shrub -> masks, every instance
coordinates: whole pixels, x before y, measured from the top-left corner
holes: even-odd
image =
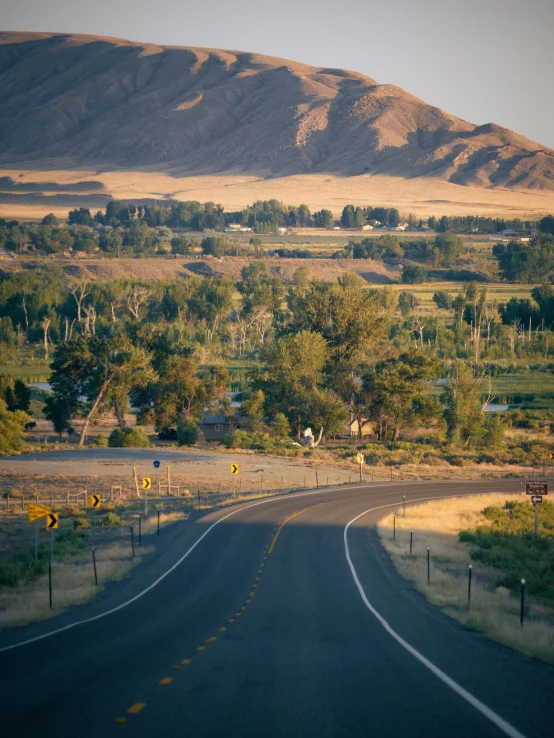
[[[93,446],[101,448],[105,448],[109,446],[109,441],[108,437],[104,434],[99,434],[96,438],[93,444]]]
[[[91,527],[91,523],[83,516],[78,517],[74,518],[73,525],[75,530],[83,529],[87,529]]]
[[[177,438],[179,446],[188,445],[193,445],[197,442],[198,438],[198,430],[196,426],[192,425],[183,425],[178,427],[177,432]]]
[[[112,512],[108,512],[107,514],[98,521],[98,525],[105,527],[112,528],[118,527],[123,522],[119,516]]]
[[[408,265],[404,267],[402,275],[402,282],[405,284],[415,284],[422,283],[427,281],[427,271],[421,266]]]
[[[108,443],[109,447],[124,448],[147,448],[151,445],[145,430],[139,426],[134,426],[136,427],[115,428],[111,433],[108,439]]]

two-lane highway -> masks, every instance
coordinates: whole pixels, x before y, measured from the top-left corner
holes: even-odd
[[[473,483],[422,483],[338,488],[249,503],[174,527],[170,546],[156,567],[141,567],[125,582],[108,588],[105,599],[54,620],[13,633],[0,633],[0,647],[39,637],[32,642],[0,652],[0,683],[3,723],[7,736],[81,737],[138,736],[508,736],[553,736],[548,696],[554,690],[554,669],[467,631],[429,604],[398,576],[377,538],[374,523],[405,494],[408,500],[490,491],[517,491],[520,483],[504,481]],[[92,616],[96,618],[48,636],[49,632]]]

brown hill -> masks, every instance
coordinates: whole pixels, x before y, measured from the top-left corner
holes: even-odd
[[[100,37],[45,33],[0,33],[0,165],[60,169],[92,167],[110,171],[138,169],[177,176],[220,173],[249,174],[265,177],[323,173],[345,176],[369,174],[436,178],[463,185],[554,190],[554,152],[497,125],[476,126],[448,114],[391,85],[379,85],[375,80],[350,71],[313,67],[259,54],[198,48],[165,47]]]

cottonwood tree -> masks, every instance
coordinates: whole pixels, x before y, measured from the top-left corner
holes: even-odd
[[[52,364],[51,386],[53,393],[53,399],[48,410],[52,420],[53,414],[66,419],[66,425],[82,403],[82,397],[86,398],[87,409],[78,444],[83,447],[90,424],[110,392],[114,393],[117,387],[129,387],[134,384],[145,383],[154,377],[150,354],[132,343],[126,335],[116,333],[101,339],[91,335],[78,337],[57,347]]]
[[[419,351],[414,350],[378,363],[363,376],[363,389],[367,404],[365,410],[367,417],[375,422],[379,440],[386,440],[392,430],[392,440],[396,440],[403,429],[411,427],[423,426],[437,416],[440,411],[439,403],[428,394],[428,380],[439,374],[439,364],[437,360]]]
[[[482,434],[485,419],[484,412],[485,406],[492,401],[493,397],[490,392],[484,401],[483,397],[486,392],[486,382],[484,378],[476,375],[471,367],[464,360],[456,360],[453,365],[449,380],[442,394],[441,399],[445,405],[444,416],[447,424],[448,438],[454,445],[473,446],[477,445]]]

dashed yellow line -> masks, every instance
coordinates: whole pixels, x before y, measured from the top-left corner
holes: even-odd
[[[267,558],[273,551],[278,538],[284,526],[291,520],[306,511],[325,503],[319,503],[313,506],[305,508],[294,513],[285,518],[279,526],[274,529],[274,535],[268,547],[263,552],[263,559],[252,587],[253,591],[257,586],[264,569]],[[225,623],[230,624],[246,610],[246,604],[249,604],[255,592],[250,590],[249,597],[245,602],[245,606],[240,607],[240,611],[236,612],[234,618],[229,618]],[[144,708],[147,703],[134,703],[127,711],[128,714],[139,714]],[[181,665],[189,665],[192,661],[191,657],[180,660],[180,665],[174,665],[173,670],[181,670]],[[164,677],[159,682],[160,685],[168,685],[173,681],[173,677]],[[116,717],[115,722],[119,724],[123,724],[127,723],[127,718],[123,717]],[[213,643],[218,639],[215,635],[204,640],[206,644]],[[200,652],[205,650],[206,646],[200,645],[195,649]],[[226,627],[223,626],[218,629],[222,632],[226,631]]]
[[[127,713],[132,714],[136,714],[142,711],[146,705],[145,703],[134,703],[127,711]]]

